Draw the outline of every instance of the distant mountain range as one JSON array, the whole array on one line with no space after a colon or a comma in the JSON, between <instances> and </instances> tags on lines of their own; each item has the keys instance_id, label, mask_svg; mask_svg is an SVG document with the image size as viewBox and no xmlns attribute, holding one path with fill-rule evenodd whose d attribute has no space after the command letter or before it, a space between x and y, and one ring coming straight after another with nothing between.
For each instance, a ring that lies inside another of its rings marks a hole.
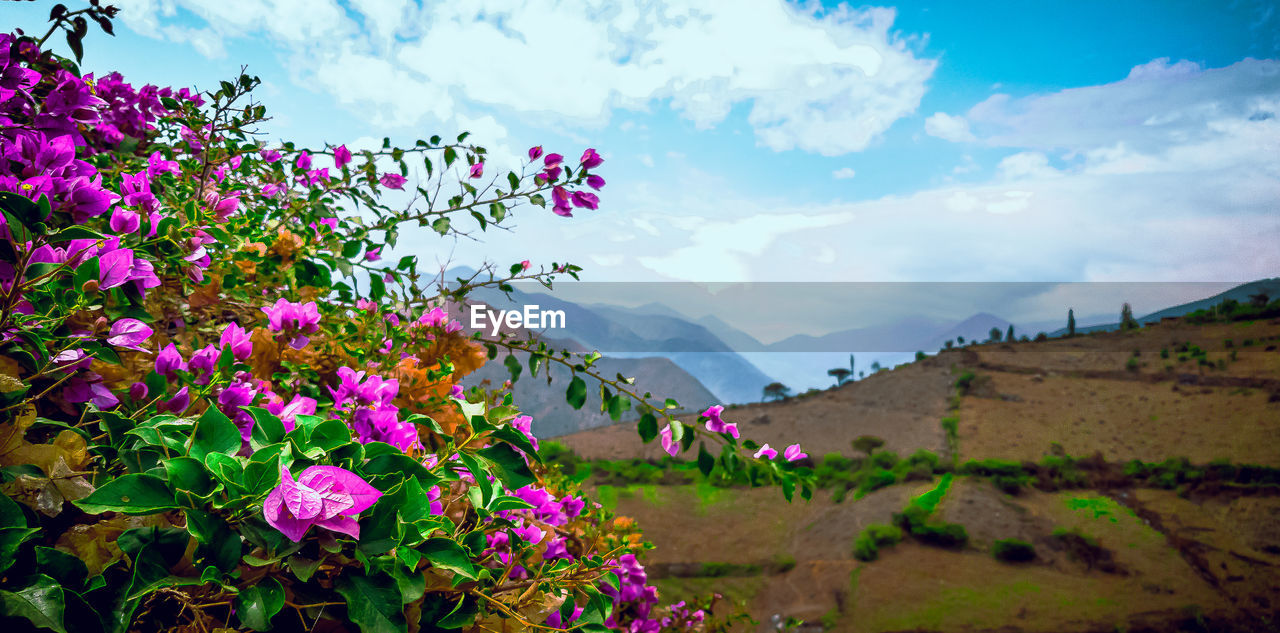
<instances>
[{"instance_id":1,"label":"distant mountain range","mask_svg":"<svg viewBox=\"0 0 1280 633\"><path fill-rule=\"evenodd\" d=\"M993 328L1005 335L1012 322L984 311L957 321L913 315L880 325L848 329L817 336L800 333L768 345L713 315L694 319L659 301L631 308L603 303L578 304L547 293L513 290L508 296L494 288L477 289L470 297L501 310L536 304L540 310L563 310L566 328L546 331L541 335L562 349L599 351L606 356L599 366L607 376L616 373L634 377L645 390L678 400L688 411L715 403L743 403L760 401L763 387L778 380L796 392L830 386L834 381L826 372L833 367L848 367L856 357L855 376L876 366L886 369L913 359L917 351L933 354L949 341L987 341ZM563 387L540 385L526 378L516 384L516 396L525 410L536 418L540 435L549 437L612 423L591 401L581 411L574 411L564 401ZM1171 316L1180 316L1232 299L1244 302L1257 293L1280 296L1280 278L1251 282L1208 298L1167 308L1139 318L1145 324ZM1065 316L1062 321L1013 324L1016 336L1032 336L1058 324L1049 336L1065 335ZM1103 315L1077 316L1078 333L1114 330L1120 326ZM486 379L499 384L508 377L501 363L491 362L465 382L469 385ZM469 270L453 270L447 277L470 276Z\"/></svg>"},{"instance_id":2,"label":"distant mountain range","mask_svg":"<svg viewBox=\"0 0 1280 633\"><path fill-rule=\"evenodd\" d=\"M598 304L587 306L563 300L550 294L529 292L514 289L509 296L495 289L483 288L472 294L474 298L499 309L510 309L516 306L537 305L540 310L562 310L565 314L565 328L547 332L549 336L573 341L589 350L595 349L613 359L664 358L694 378L720 402L746 402L758 400L764 386L774 381L705 327L660 304L651 304L637 309Z\"/></svg>"}]
</instances>

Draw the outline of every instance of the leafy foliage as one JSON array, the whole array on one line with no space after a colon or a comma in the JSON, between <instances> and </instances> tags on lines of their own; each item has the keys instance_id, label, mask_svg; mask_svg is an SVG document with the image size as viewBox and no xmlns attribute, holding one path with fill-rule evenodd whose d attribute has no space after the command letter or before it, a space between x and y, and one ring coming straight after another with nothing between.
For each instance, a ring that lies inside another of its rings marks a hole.
<instances>
[{"instance_id":1,"label":"leafy foliage","mask_svg":"<svg viewBox=\"0 0 1280 633\"><path fill-rule=\"evenodd\" d=\"M603 376L592 367L601 354L557 352L538 341L468 334L449 314L476 287L507 289L515 278L551 285L582 270L571 264L490 266L468 279L426 279L413 255L383 260L404 236L450 235L507 224L525 201L563 216L597 207L602 157L588 148L573 168L561 155L532 148L521 169L483 180L487 152L461 134L451 143L435 137L401 148L384 139L381 148L269 146L258 137L267 109L251 97L260 80L244 74L209 91L130 86L115 72L91 82L72 61L43 50L47 38L61 28L78 62L89 19L109 33L115 9L94 3L78 12L56 4L44 39L0 35L0 148L0 597L5 613L35 627L71 632L179 629L314 627L323 619L363 631L548 629L709 630L724 625L697 609L661 607L637 556L645 549L634 527L585 499L575 482L542 462L529 417L520 415L509 389L464 391L457 382L505 349L524 353L530 376L567 378L569 404L586 406L589 380L598 383L600 406L616 419L633 407L641 411L641 438L652 439L658 415L679 431L677 447L687 451L700 436L700 450L727 478L755 472L753 481L808 493L810 472L788 460L739 455L759 447L730 433L681 426L669 416L679 403L653 401L627 378ZM508 353L506 366L516 381L525 368Z\"/></svg>"}]
</instances>

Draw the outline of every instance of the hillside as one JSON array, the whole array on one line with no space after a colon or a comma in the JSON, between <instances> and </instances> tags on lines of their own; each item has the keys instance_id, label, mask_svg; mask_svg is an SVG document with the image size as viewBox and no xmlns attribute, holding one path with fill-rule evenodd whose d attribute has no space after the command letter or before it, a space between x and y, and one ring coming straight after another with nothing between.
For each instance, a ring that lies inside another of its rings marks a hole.
<instances>
[{"instance_id":1,"label":"hillside","mask_svg":"<svg viewBox=\"0 0 1280 633\"><path fill-rule=\"evenodd\" d=\"M649 553L662 588L723 588L729 598L741 601L768 632L773 614L805 620L802 630L975 632L1272 631L1280 618L1280 447L1280 320L1199 325L1170 320L1137 330L1037 342L985 344L947 352L811 396L731 408L724 417L740 424L744 436L778 445L798 440L835 484L814 492L813 501L787 504L776 489L615 481L595 488L622 514L636 518L656 548ZM869 524L891 524L894 515L952 471L957 474L928 519L932 525L958 524L968 536L963 546L944 548L910 535L897 545L882 545L875 561L855 559L852 545ZM940 456L932 474L914 469L893 484L861 494L841 481L858 481L865 456L850 445L861 434L885 440L874 461L887 466L922 449ZM569 435L562 441L586 459L657 458L658 447L638 444L629 425ZM1034 549L1033 561L1004 563L991 555L995 540L1023 540ZM958 418L952 440L940 420Z\"/></svg>"}]
</instances>

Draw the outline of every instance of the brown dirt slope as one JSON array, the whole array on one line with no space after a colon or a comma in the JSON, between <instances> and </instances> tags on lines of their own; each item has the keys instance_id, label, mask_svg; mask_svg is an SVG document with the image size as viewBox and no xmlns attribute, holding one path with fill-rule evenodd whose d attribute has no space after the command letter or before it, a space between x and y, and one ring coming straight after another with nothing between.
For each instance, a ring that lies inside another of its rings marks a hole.
<instances>
[{"instance_id":1,"label":"brown dirt slope","mask_svg":"<svg viewBox=\"0 0 1280 633\"><path fill-rule=\"evenodd\" d=\"M1216 488L1181 491L1137 487L1123 478L1093 480L1099 488L1005 494L981 477L958 477L933 518L965 526L970 542L954 551L908 541L881 550L879 559L866 564L852 558L852 542L869 523L889 523L891 514L934 484L909 481L837 504L822 490L809 502L786 503L775 489L715 489L708 486L638 486L617 495L616 510L637 519L656 548L649 555L665 592L717 589L744 603L766 632L773 614L805 619L807 631L936 631L941 632L1280 631L1280 495L1273 489ZM744 436L776 445L799 441L814 456L833 451L855 456L849 441L863 434L884 437L887 449L905 455L922 448L945 455L946 439L938 421L945 415L958 415L959 462L973 459L1040 460L1050 453L1092 457L1114 475L1126 460L1158 461L1181 456L1200 464L1216 459L1280 467L1280 321L1203 326L1169 322L1137 330L1042 342L970 346L813 396L733 409L724 417L740 423ZM613 427L567 437L565 442L588 458L655 457L656 446L641 447L631 427ZM1018 538L1035 546L1035 561L1014 564L997 561L990 552L993 541ZM724 578L695 577L703 562L759 566ZM1082 554L1054 535L1068 529L1089 538L1097 548ZM967 371L975 375L967 392L957 398L954 381Z\"/></svg>"}]
</instances>

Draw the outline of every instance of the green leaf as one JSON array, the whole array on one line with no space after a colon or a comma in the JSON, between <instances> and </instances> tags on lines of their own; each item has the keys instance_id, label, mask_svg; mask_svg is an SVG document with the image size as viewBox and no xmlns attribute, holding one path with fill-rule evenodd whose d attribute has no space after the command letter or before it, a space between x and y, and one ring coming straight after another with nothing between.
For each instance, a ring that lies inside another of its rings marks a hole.
<instances>
[{"instance_id":1,"label":"green leaf","mask_svg":"<svg viewBox=\"0 0 1280 633\"><path fill-rule=\"evenodd\" d=\"M81 559L65 552L49 547L37 546L34 548L39 569L49 574L62 586L76 588L81 587L88 576L87 567Z\"/></svg>"},{"instance_id":2,"label":"green leaf","mask_svg":"<svg viewBox=\"0 0 1280 633\"><path fill-rule=\"evenodd\" d=\"M59 633L66 633L64 626L65 598L62 587L52 578L43 574L36 576L31 584L15 591L0 590L0 603L5 614L26 619L36 627L50 629Z\"/></svg>"},{"instance_id":3,"label":"green leaf","mask_svg":"<svg viewBox=\"0 0 1280 633\"><path fill-rule=\"evenodd\" d=\"M574 376L566 392L566 400L575 410L580 409L585 404L586 396L586 383L580 376Z\"/></svg>"},{"instance_id":4,"label":"green leaf","mask_svg":"<svg viewBox=\"0 0 1280 633\"><path fill-rule=\"evenodd\" d=\"M478 612L478 607L477 600L473 597L469 595L463 595L458 601L452 610L437 622L437 627L445 629L455 629L464 627L470 625L474 620Z\"/></svg>"},{"instance_id":5,"label":"green leaf","mask_svg":"<svg viewBox=\"0 0 1280 633\"><path fill-rule=\"evenodd\" d=\"M242 464L238 459L222 453L210 453L204 457L204 462L214 476L225 485L239 489L243 487L244 470Z\"/></svg>"},{"instance_id":6,"label":"green leaf","mask_svg":"<svg viewBox=\"0 0 1280 633\"><path fill-rule=\"evenodd\" d=\"M324 560L311 560L297 555L288 558L287 562L290 569L298 579L305 583L309 580Z\"/></svg>"},{"instance_id":7,"label":"green leaf","mask_svg":"<svg viewBox=\"0 0 1280 633\"><path fill-rule=\"evenodd\" d=\"M276 578L266 577L241 591L234 602L236 613L242 623L256 630L263 631L271 629L270 619L283 608L285 600L284 588Z\"/></svg>"},{"instance_id":8,"label":"green leaf","mask_svg":"<svg viewBox=\"0 0 1280 633\"><path fill-rule=\"evenodd\" d=\"M384 573L371 577L361 573L351 571L340 576L335 588L347 603L348 618L360 627L361 633L403 633L408 626L404 617L400 591L394 579Z\"/></svg>"},{"instance_id":9,"label":"green leaf","mask_svg":"<svg viewBox=\"0 0 1280 633\"><path fill-rule=\"evenodd\" d=\"M253 454L244 469L243 480L244 489L251 495L261 495L279 483L281 458L288 444L280 443L260 449Z\"/></svg>"},{"instance_id":10,"label":"green leaf","mask_svg":"<svg viewBox=\"0 0 1280 633\"><path fill-rule=\"evenodd\" d=\"M449 231L450 221L448 217L441 217L432 222L432 229L443 236Z\"/></svg>"},{"instance_id":11,"label":"green leaf","mask_svg":"<svg viewBox=\"0 0 1280 633\"><path fill-rule=\"evenodd\" d=\"M185 514L187 519L187 528L200 544L197 560L206 556L220 571L231 572L241 560L242 543L240 536L232 531L225 521L219 516L196 510L187 510Z\"/></svg>"},{"instance_id":12,"label":"green leaf","mask_svg":"<svg viewBox=\"0 0 1280 633\"><path fill-rule=\"evenodd\" d=\"M59 243L79 239L104 239L107 237L99 232L82 225L74 225L65 228L51 235L47 239L48 243Z\"/></svg>"},{"instance_id":13,"label":"green leaf","mask_svg":"<svg viewBox=\"0 0 1280 633\"><path fill-rule=\"evenodd\" d=\"M26 518L19 505L11 499L6 494L0 494L0 527L27 527Z\"/></svg>"},{"instance_id":14,"label":"green leaf","mask_svg":"<svg viewBox=\"0 0 1280 633\"><path fill-rule=\"evenodd\" d=\"M638 432L643 442L647 443L653 440L658 435L658 430L656 417L650 413L645 413L640 419L638 426Z\"/></svg>"},{"instance_id":15,"label":"green leaf","mask_svg":"<svg viewBox=\"0 0 1280 633\"><path fill-rule=\"evenodd\" d=\"M125 514L142 515L179 508L171 491L163 480L153 475L145 474L126 474L103 485L87 497L73 503L87 513L94 514L110 511L120 512Z\"/></svg>"},{"instance_id":16,"label":"green leaf","mask_svg":"<svg viewBox=\"0 0 1280 633\"><path fill-rule=\"evenodd\" d=\"M211 453L234 454L239 450L242 444L242 439L240 431L231 420L214 407L210 407L199 419L196 424L195 433L190 452L190 456L200 459Z\"/></svg>"},{"instance_id":17,"label":"green leaf","mask_svg":"<svg viewBox=\"0 0 1280 633\"><path fill-rule=\"evenodd\" d=\"M12 527L0 528L0 575L16 562L18 553L24 542L41 533L40 528Z\"/></svg>"},{"instance_id":18,"label":"green leaf","mask_svg":"<svg viewBox=\"0 0 1280 633\"><path fill-rule=\"evenodd\" d=\"M169 481L169 486L175 492L175 496L193 506L199 506L191 496L202 497L212 494L216 488L216 484L205 467L204 462L194 458L178 457L171 459L166 459L164 464L165 476Z\"/></svg>"},{"instance_id":19,"label":"green leaf","mask_svg":"<svg viewBox=\"0 0 1280 633\"><path fill-rule=\"evenodd\" d=\"M6 209L0 209L0 213L2 213L8 229L16 242L21 243L32 242L33 234L27 227L17 216Z\"/></svg>"},{"instance_id":20,"label":"green leaf","mask_svg":"<svg viewBox=\"0 0 1280 633\"><path fill-rule=\"evenodd\" d=\"M282 421L265 409L260 407L242 407L254 418L254 425L252 430L251 443L258 445L251 447L255 449L283 441L286 432Z\"/></svg>"},{"instance_id":21,"label":"green leaf","mask_svg":"<svg viewBox=\"0 0 1280 633\"><path fill-rule=\"evenodd\" d=\"M454 572L468 579L476 579L476 570L467 551L455 541L445 538L433 538L425 541L418 549L434 567Z\"/></svg>"},{"instance_id":22,"label":"green leaf","mask_svg":"<svg viewBox=\"0 0 1280 633\"><path fill-rule=\"evenodd\" d=\"M616 421L620 419L622 414L631 409L631 402L629 397L621 394L616 394L609 399L607 406L609 414L612 420Z\"/></svg>"},{"instance_id":23,"label":"green leaf","mask_svg":"<svg viewBox=\"0 0 1280 633\"><path fill-rule=\"evenodd\" d=\"M536 481L523 456L508 444L495 444L495 445L479 450L477 454L494 463L498 468L496 474L508 488L513 490L530 484Z\"/></svg>"},{"instance_id":24,"label":"green leaf","mask_svg":"<svg viewBox=\"0 0 1280 633\"><path fill-rule=\"evenodd\" d=\"M504 360L504 364L511 376L512 383L515 383L519 378L523 370L524 369L514 353L511 353L506 356Z\"/></svg>"},{"instance_id":25,"label":"green leaf","mask_svg":"<svg viewBox=\"0 0 1280 633\"><path fill-rule=\"evenodd\" d=\"M700 442L699 445L699 452L697 460L697 464L699 469L704 476L709 475L714 467L715 461L711 455L706 449L705 444Z\"/></svg>"}]
</instances>

